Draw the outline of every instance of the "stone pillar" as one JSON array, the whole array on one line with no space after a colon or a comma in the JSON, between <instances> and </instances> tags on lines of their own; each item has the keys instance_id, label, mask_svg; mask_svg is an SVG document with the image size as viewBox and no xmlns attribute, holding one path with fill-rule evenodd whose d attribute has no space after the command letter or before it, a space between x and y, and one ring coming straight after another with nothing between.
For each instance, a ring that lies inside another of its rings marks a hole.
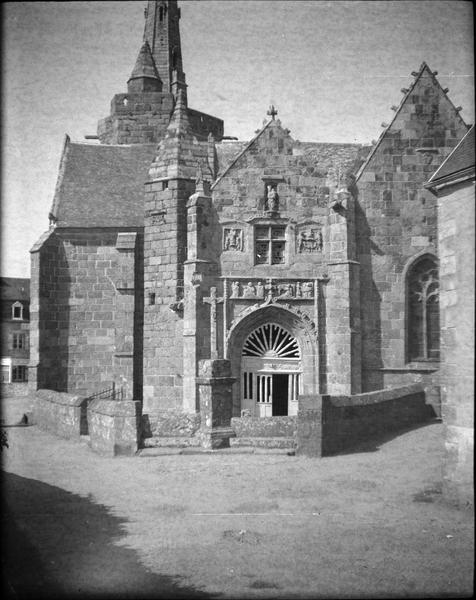
<instances>
[{"instance_id":1,"label":"stone pillar","mask_svg":"<svg viewBox=\"0 0 476 600\"><path fill-rule=\"evenodd\" d=\"M204 341L209 338L208 328L207 307L202 304L202 287L205 282L212 262L203 257L202 239L207 216L211 209L211 199L207 182L200 182L197 186L197 192L191 196L187 204L187 259L184 264L184 304L183 327L183 410L188 413L196 412L199 408L196 379L197 375L197 367L203 347Z\"/></svg>"},{"instance_id":2,"label":"stone pillar","mask_svg":"<svg viewBox=\"0 0 476 600\"><path fill-rule=\"evenodd\" d=\"M208 359L199 361L199 375L197 379L201 421L201 426L198 434L201 444L204 448L212 448L229 447L229 438L235 435L231 427L232 407L232 384L237 380L231 376L231 363L227 360L212 360Z\"/></svg>"},{"instance_id":3,"label":"stone pillar","mask_svg":"<svg viewBox=\"0 0 476 600\"><path fill-rule=\"evenodd\" d=\"M297 418L296 443L296 455L311 457L322 457L323 451L323 400L328 396L314 395L301 395L299 399Z\"/></svg>"},{"instance_id":4,"label":"stone pillar","mask_svg":"<svg viewBox=\"0 0 476 600\"><path fill-rule=\"evenodd\" d=\"M327 375L327 393L334 395L349 395L361 392L361 345L360 322L360 266L356 259L354 205L354 200L350 192L343 191L337 194L339 202L332 209L329 224L330 231L328 273L329 279L326 290L326 307Z\"/></svg>"}]
</instances>

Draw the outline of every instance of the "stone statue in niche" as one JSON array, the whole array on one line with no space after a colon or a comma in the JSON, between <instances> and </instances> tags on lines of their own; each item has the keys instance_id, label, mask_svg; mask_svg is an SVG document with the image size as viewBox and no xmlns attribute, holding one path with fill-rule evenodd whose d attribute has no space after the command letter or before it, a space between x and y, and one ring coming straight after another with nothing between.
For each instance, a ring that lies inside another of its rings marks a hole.
<instances>
[{"instance_id":1,"label":"stone statue in niche","mask_svg":"<svg viewBox=\"0 0 476 600\"><path fill-rule=\"evenodd\" d=\"M244 287L243 292L243 298L255 298L256 296L256 290L252 282L248 282L248 284Z\"/></svg>"},{"instance_id":2,"label":"stone statue in niche","mask_svg":"<svg viewBox=\"0 0 476 600\"><path fill-rule=\"evenodd\" d=\"M240 295L240 285L238 281L234 281L232 284L232 289L231 298L238 298Z\"/></svg>"},{"instance_id":3,"label":"stone statue in niche","mask_svg":"<svg viewBox=\"0 0 476 600\"><path fill-rule=\"evenodd\" d=\"M322 233L320 229L315 228L311 228L306 230L300 231L298 237L298 253L313 253L322 251L323 243Z\"/></svg>"},{"instance_id":4,"label":"stone statue in niche","mask_svg":"<svg viewBox=\"0 0 476 600\"><path fill-rule=\"evenodd\" d=\"M223 249L227 251L230 250L239 251L243 251L243 231L240 229L230 228L224 230L224 234Z\"/></svg>"},{"instance_id":5,"label":"stone statue in niche","mask_svg":"<svg viewBox=\"0 0 476 600\"><path fill-rule=\"evenodd\" d=\"M257 283L256 290L256 296L259 298L263 298L264 296L264 287L261 281Z\"/></svg>"},{"instance_id":6,"label":"stone statue in niche","mask_svg":"<svg viewBox=\"0 0 476 600\"><path fill-rule=\"evenodd\" d=\"M278 212L279 208L279 197L275 186L268 184L267 187L267 191L265 203L265 211Z\"/></svg>"}]
</instances>

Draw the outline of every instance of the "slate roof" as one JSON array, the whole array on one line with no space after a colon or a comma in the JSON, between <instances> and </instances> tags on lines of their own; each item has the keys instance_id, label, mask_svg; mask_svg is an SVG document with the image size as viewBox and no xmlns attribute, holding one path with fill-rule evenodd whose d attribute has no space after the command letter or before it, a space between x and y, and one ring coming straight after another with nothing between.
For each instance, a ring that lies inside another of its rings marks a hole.
<instances>
[{"instance_id":1,"label":"slate roof","mask_svg":"<svg viewBox=\"0 0 476 600\"><path fill-rule=\"evenodd\" d=\"M148 177L148 170L155 155L156 144L138 145L111 145L72 143L67 135L61 160L59 174L50 216L54 219L58 227L142 227L144 219L144 184Z\"/></svg>"},{"instance_id":2,"label":"slate roof","mask_svg":"<svg viewBox=\"0 0 476 600\"><path fill-rule=\"evenodd\" d=\"M29 301L30 297L30 279L26 278L20 278L0 277L0 296L2 300L23 301Z\"/></svg>"},{"instance_id":3,"label":"slate roof","mask_svg":"<svg viewBox=\"0 0 476 600\"><path fill-rule=\"evenodd\" d=\"M475 129L474 124L468 132L431 177L427 185L436 185L444 181L448 181L449 178L453 179L468 174L468 170L474 173L475 163Z\"/></svg>"}]
</instances>

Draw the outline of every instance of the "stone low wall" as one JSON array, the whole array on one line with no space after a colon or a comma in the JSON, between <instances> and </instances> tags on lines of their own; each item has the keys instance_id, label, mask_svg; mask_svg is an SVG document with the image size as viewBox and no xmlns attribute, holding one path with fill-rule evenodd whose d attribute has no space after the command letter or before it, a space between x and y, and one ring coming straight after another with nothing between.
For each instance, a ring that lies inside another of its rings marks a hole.
<instances>
[{"instance_id":1,"label":"stone low wall","mask_svg":"<svg viewBox=\"0 0 476 600\"><path fill-rule=\"evenodd\" d=\"M87 416L90 441L90 447L97 453L108 456L134 456L139 448L141 423L141 404L137 401L124 401L96 399L90 402L87 409Z\"/></svg>"},{"instance_id":2,"label":"stone low wall","mask_svg":"<svg viewBox=\"0 0 476 600\"><path fill-rule=\"evenodd\" d=\"M235 417L231 419L231 425L237 438L243 437L245 438L256 437L271 438L280 437L293 437L296 429L296 416L266 417L248 417Z\"/></svg>"},{"instance_id":3,"label":"stone low wall","mask_svg":"<svg viewBox=\"0 0 476 600\"><path fill-rule=\"evenodd\" d=\"M16 383L2 383L0 389L0 393L3 398L10 397L15 397L19 396L23 397L28 395L29 391L28 382L20 382Z\"/></svg>"},{"instance_id":4,"label":"stone low wall","mask_svg":"<svg viewBox=\"0 0 476 600\"><path fill-rule=\"evenodd\" d=\"M312 456L322 456L332 454L348 448L386 432L397 431L431 419L435 417L435 411L427 401L425 391L421 384L415 384L402 387L349 396L301 396L297 420L297 454Z\"/></svg>"},{"instance_id":5,"label":"stone low wall","mask_svg":"<svg viewBox=\"0 0 476 600\"><path fill-rule=\"evenodd\" d=\"M79 438L82 434L87 433L86 420L86 412L87 398L72 394L45 389L41 389L36 392L33 407L33 413L35 421L38 427L59 436L70 439Z\"/></svg>"}]
</instances>

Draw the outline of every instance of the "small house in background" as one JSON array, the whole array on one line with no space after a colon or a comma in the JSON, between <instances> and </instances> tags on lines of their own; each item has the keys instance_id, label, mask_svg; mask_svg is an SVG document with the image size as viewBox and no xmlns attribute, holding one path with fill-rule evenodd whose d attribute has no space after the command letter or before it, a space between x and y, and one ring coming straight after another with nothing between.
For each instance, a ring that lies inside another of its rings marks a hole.
<instances>
[{"instance_id":1,"label":"small house in background","mask_svg":"<svg viewBox=\"0 0 476 600\"><path fill-rule=\"evenodd\" d=\"M0 280L2 320L1 351L1 384L20 384L28 381L28 371L30 342L29 338L30 318L30 280L23 278L14 278L2 277Z\"/></svg>"}]
</instances>

